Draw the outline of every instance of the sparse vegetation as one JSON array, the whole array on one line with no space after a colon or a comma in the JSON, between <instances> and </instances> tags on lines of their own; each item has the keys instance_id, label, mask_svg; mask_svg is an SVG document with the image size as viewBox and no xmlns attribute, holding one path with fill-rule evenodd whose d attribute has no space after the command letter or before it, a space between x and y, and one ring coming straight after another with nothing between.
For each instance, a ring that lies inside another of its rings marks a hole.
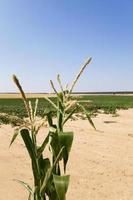
<instances>
[{"instance_id":1,"label":"sparse vegetation","mask_svg":"<svg viewBox=\"0 0 133 200\"><path fill-rule=\"evenodd\" d=\"M19 126L25 123L24 120L16 116L10 115L5 113L1 113L0 116L0 124L11 124L13 126Z\"/></svg>"}]
</instances>

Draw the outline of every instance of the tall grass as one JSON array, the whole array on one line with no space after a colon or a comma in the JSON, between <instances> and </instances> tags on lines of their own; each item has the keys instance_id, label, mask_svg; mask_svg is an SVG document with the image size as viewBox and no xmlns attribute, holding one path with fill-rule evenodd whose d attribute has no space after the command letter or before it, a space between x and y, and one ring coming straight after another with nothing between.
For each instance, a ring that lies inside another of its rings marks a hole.
<instances>
[{"instance_id":1,"label":"tall grass","mask_svg":"<svg viewBox=\"0 0 133 200\"><path fill-rule=\"evenodd\" d=\"M57 76L57 81L61 91L57 91L52 81L50 81L51 86L53 90L56 94L56 99L57 103L55 104L51 99L44 97L47 102L56 110L56 123L50 110L45 115L41 120L40 124L37 123L36 118L37 111L38 105L38 99L33 107L31 103L27 98L19 81L14 74L13 79L21 94L29 119L29 121L25 127L19 127L15 132L13 137L11 143L11 145L19 134L20 134L24 143L28 153L31 160L32 171L33 173L34 186L33 188L23 181L17 180L20 183L28 190L29 194L28 200L47 200L45 199L54 200L66 200L66 193L68 188L70 176L66 174L67 164L69 157L70 152L72 145L74 135L72 131L66 132L63 127L76 111L79 107L84 112L92 126L95 128L90 116L90 113L86 111L81 101L71 99L71 94L74 88L74 87L85 68L90 63L91 59L88 59L85 63L81 68L80 72L76 76L69 89L63 86L61 80L60 75ZM49 130L47 135L41 145L39 146L37 142L37 136L40 128L47 123L48 123ZM47 146L49 146L49 150L51 155L52 156L46 157L44 153Z\"/></svg>"}]
</instances>

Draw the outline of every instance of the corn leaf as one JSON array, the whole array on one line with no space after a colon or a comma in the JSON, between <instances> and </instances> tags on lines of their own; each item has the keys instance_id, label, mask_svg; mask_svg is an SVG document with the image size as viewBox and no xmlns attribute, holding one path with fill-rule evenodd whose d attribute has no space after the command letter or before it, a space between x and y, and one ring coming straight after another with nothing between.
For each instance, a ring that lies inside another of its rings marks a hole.
<instances>
[{"instance_id":1,"label":"corn leaf","mask_svg":"<svg viewBox=\"0 0 133 200\"><path fill-rule=\"evenodd\" d=\"M38 163L39 161L39 166L41 174L41 181L43 181L45 177L47 172L50 168L51 166L49 158L45 158L45 160L41 154L41 158L40 156Z\"/></svg>"},{"instance_id":2,"label":"corn leaf","mask_svg":"<svg viewBox=\"0 0 133 200\"><path fill-rule=\"evenodd\" d=\"M49 126L52 126L53 124L53 122L51 112L49 112L48 114L47 112L47 116L46 114Z\"/></svg>"},{"instance_id":3,"label":"corn leaf","mask_svg":"<svg viewBox=\"0 0 133 200\"><path fill-rule=\"evenodd\" d=\"M61 113L63 112L59 109L58 108L55 103L51 100L49 99L51 98L44 97L44 99L48 101L55 109Z\"/></svg>"},{"instance_id":4,"label":"corn leaf","mask_svg":"<svg viewBox=\"0 0 133 200\"><path fill-rule=\"evenodd\" d=\"M91 118L89 113L85 112L87 118L90 123L95 130L96 130L96 128Z\"/></svg>"},{"instance_id":5,"label":"corn leaf","mask_svg":"<svg viewBox=\"0 0 133 200\"><path fill-rule=\"evenodd\" d=\"M38 149L37 151L38 157L39 158L43 152L45 148L49 141L49 133L46 138L44 140L42 144Z\"/></svg>"},{"instance_id":6,"label":"corn leaf","mask_svg":"<svg viewBox=\"0 0 133 200\"><path fill-rule=\"evenodd\" d=\"M32 189L29 185L29 184L26 183L22 181L17 179L12 179L15 181L19 183L26 188L27 191L28 189L29 194L33 196L34 194L33 190Z\"/></svg>"},{"instance_id":7,"label":"corn leaf","mask_svg":"<svg viewBox=\"0 0 133 200\"><path fill-rule=\"evenodd\" d=\"M63 176L53 175L54 184L56 189L56 190L59 200L64 200L67 198L65 198L68 187L70 176L69 175L65 176Z\"/></svg>"},{"instance_id":8,"label":"corn leaf","mask_svg":"<svg viewBox=\"0 0 133 200\"><path fill-rule=\"evenodd\" d=\"M66 171L66 166L68 159L72 144L74 135L73 132L63 132L61 133L60 133L58 137L59 137L59 142L61 147L65 146L64 147L64 150L62 155L63 157L64 167L64 171Z\"/></svg>"},{"instance_id":9,"label":"corn leaf","mask_svg":"<svg viewBox=\"0 0 133 200\"><path fill-rule=\"evenodd\" d=\"M85 109L83 105L79 104L78 103L79 108L80 106L81 108L84 112L86 116L92 127L96 130L96 128L91 118L90 113L88 113L86 109Z\"/></svg>"},{"instance_id":10,"label":"corn leaf","mask_svg":"<svg viewBox=\"0 0 133 200\"><path fill-rule=\"evenodd\" d=\"M58 119L58 131L61 131L62 129L63 119L63 115L60 113L59 112L57 117Z\"/></svg>"},{"instance_id":11,"label":"corn leaf","mask_svg":"<svg viewBox=\"0 0 133 200\"><path fill-rule=\"evenodd\" d=\"M75 107L67 116L64 120L63 123L63 125L71 118L75 111L76 111L77 107Z\"/></svg>"},{"instance_id":12,"label":"corn leaf","mask_svg":"<svg viewBox=\"0 0 133 200\"><path fill-rule=\"evenodd\" d=\"M42 156L40 160L39 159L40 164L39 162L41 170L42 170L46 172L50 167L50 160L47 158L43 159Z\"/></svg>"},{"instance_id":13,"label":"corn leaf","mask_svg":"<svg viewBox=\"0 0 133 200\"><path fill-rule=\"evenodd\" d=\"M30 134L28 129L21 129L20 132L21 135L26 147L31 159L34 160L35 158L35 153L33 143L31 139Z\"/></svg>"},{"instance_id":14,"label":"corn leaf","mask_svg":"<svg viewBox=\"0 0 133 200\"><path fill-rule=\"evenodd\" d=\"M62 155L62 153L64 149L64 147L62 147L54 162L50 169L48 170L44 180L42 184L41 189L40 191L42 196L43 196L48 185L50 179L53 172L53 170L56 165L59 161Z\"/></svg>"},{"instance_id":15,"label":"corn leaf","mask_svg":"<svg viewBox=\"0 0 133 200\"><path fill-rule=\"evenodd\" d=\"M60 150L59 141L58 135L57 132L53 133L53 132L50 133L51 139L50 146L51 146L54 158L55 157L56 158Z\"/></svg>"},{"instance_id":16,"label":"corn leaf","mask_svg":"<svg viewBox=\"0 0 133 200\"><path fill-rule=\"evenodd\" d=\"M34 177L35 185L37 184L40 176L39 172L39 168L38 167L36 158L35 149L32 141L30 137L29 130L27 129L21 129L20 133L24 142L30 157L32 161L32 165Z\"/></svg>"},{"instance_id":17,"label":"corn leaf","mask_svg":"<svg viewBox=\"0 0 133 200\"><path fill-rule=\"evenodd\" d=\"M11 142L9 146L10 147L13 143L17 137L20 132L19 133L19 129L16 129L14 132L13 136L11 140Z\"/></svg>"},{"instance_id":18,"label":"corn leaf","mask_svg":"<svg viewBox=\"0 0 133 200\"><path fill-rule=\"evenodd\" d=\"M46 189L46 193L49 198L49 200L59 200L58 196L57 195L53 181L53 177L51 181L52 182L49 182Z\"/></svg>"}]
</instances>

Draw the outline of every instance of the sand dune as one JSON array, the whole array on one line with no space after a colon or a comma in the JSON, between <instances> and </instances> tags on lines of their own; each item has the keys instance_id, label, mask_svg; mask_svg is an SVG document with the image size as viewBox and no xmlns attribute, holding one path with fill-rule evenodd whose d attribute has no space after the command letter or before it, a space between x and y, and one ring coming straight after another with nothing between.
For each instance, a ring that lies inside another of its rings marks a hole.
<instances>
[{"instance_id":1,"label":"sand dune","mask_svg":"<svg viewBox=\"0 0 133 200\"><path fill-rule=\"evenodd\" d=\"M69 122L66 127L66 130L73 130L75 133L75 138L69 161L68 171L71 175L71 181L67 196L67 200L133 200L133 109L123 111L119 111L119 117L112 117L111 115L99 114L94 120L97 130L95 132L86 120L80 120ZM29 183L32 183L30 168L30 161L27 157L27 153L20 138L17 139L15 144L9 149L10 140L13 130L9 125L7 126L3 125L0 130L0 193L1 195L0 200L10 199L11 200L27 200L27 191L21 186L12 180L13 178L23 180ZM40 142L45 132L44 128L39 135Z\"/></svg>"}]
</instances>

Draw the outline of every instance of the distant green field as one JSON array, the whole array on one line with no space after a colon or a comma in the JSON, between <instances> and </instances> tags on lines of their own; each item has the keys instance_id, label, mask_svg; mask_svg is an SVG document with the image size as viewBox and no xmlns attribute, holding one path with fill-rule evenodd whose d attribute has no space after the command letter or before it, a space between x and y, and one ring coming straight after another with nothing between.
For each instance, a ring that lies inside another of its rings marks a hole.
<instances>
[{"instance_id":1,"label":"distant green field","mask_svg":"<svg viewBox=\"0 0 133 200\"><path fill-rule=\"evenodd\" d=\"M11 115L15 115L21 118L26 117L27 117L27 115L24 105L23 100L18 98L16 99L9 99L5 98L7 99L0 99L0 113L6 113ZM42 116L45 111L49 109L54 111L54 110L44 98L39 98L38 111L38 115ZM28 100L32 101L31 102L34 107L35 101L36 99L33 98ZM53 96L51 99L55 102L56 102L56 100Z\"/></svg>"},{"instance_id":2,"label":"distant green field","mask_svg":"<svg viewBox=\"0 0 133 200\"><path fill-rule=\"evenodd\" d=\"M84 95L86 96L74 97L75 98L82 100L91 100L92 102L88 104L86 103L85 107L93 112L97 112L99 109L103 109L105 113L115 113L116 109L124 109L133 108L133 96L126 96L100 95ZM22 118L26 116L26 114L23 102L21 99L0 99L0 113L6 113L11 115L15 115ZM48 102L42 98L39 98L39 104L38 111L38 115L42 116L48 109L49 109L53 111L55 110L50 106ZM35 101L36 100L32 98L31 101L33 105ZM53 96L51 99L55 102L56 102L56 100ZM79 112L79 110L76 111Z\"/></svg>"},{"instance_id":3,"label":"distant green field","mask_svg":"<svg viewBox=\"0 0 133 200\"><path fill-rule=\"evenodd\" d=\"M88 95L86 96L81 96L81 98L79 99L86 100L91 100L92 102L89 107L89 109L95 112L96 112L100 109L104 110L105 113L115 113L116 109L124 109L133 108L133 96L123 96L107 95L97 95L99 96L95 95L91 96L92 95L88 96Z\"/></svg>"}]
</instances>

